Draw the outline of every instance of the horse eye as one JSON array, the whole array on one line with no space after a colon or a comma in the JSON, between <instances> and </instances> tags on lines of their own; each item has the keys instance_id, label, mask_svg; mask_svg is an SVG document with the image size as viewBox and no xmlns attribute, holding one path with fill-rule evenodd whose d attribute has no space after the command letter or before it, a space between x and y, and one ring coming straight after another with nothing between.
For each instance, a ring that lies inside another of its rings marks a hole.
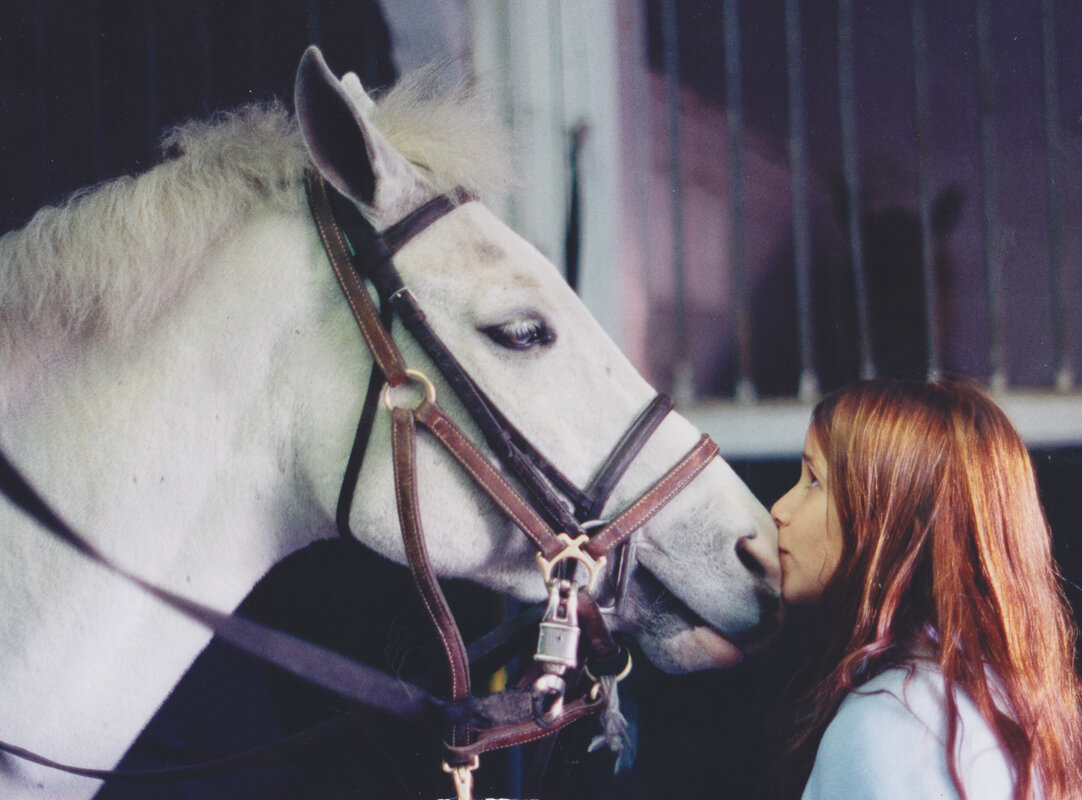
<instances>
[{"instance_id":1,"label":"horse eye","mask_svg":"<svg viewBox=\"0 0 1082 800\"><path fill-rule=\"evenodd\" d=\"M527 350L537 346L546 346L555 340L555 335L542 320L534 318L526 318L484 328L481 331L499 346L515 350Z\"/></svg>"}]
</instances>

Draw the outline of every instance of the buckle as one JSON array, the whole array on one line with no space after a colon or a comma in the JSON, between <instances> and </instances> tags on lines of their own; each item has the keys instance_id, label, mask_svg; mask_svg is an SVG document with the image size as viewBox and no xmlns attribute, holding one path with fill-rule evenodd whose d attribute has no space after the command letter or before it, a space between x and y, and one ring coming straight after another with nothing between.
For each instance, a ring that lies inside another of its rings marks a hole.
<instances>
[{"instance_id":1,"label":"buckle","mask_svg":"<svg viewBox=\"0 0 1082 800\"><path fill-rule=\"evenodd\" d=\"M553 569L558 563L568 560L575 560L585 565L589 573L588 587L592 592L601 573L607 562L607 556L602 556L596 560L581 549L590 543L590 538L584 533L573 539L566 533L558 533L557 538L566 545L563 550L551 559L545 559L541 553L537 553L537 558L542 570L546 586L553 581Z\"/></svg>"},{"instance_id":2,"label":"buckle","mask_svg":"<svg viewBox=\"0 0 1082 800\"><path fill-rule=\"evenodd\" d=\"M473 800L473 773L479 766L479 756L475 755L470 763L464 765L452 766L444 761L442 767L443 771L451 775L456 792L457 800Z\"/></svg>"}]
</instances>

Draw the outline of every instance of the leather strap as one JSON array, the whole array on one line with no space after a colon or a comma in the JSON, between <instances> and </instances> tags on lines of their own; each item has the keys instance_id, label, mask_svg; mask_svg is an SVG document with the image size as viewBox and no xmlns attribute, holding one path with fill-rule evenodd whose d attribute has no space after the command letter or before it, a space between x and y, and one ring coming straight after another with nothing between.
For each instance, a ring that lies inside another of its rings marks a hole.
<instances>
[{"instance_id":1,"label":"leather strap","mask_svg":"<svg viewBox=\"0 0 1082 800\"><path fill-rule=\"evenodd\" d=\"M543 457L531 446L526 453L512 427L505 422L465 370L427 322L412 293L407 289L398 291L389 298L402 322L442 374L469 413L497 458L522 485L536 509L554 529L575 534L581 533L580 524L564 503L553 491L535 465ZM389 271L393 265L387 264L384 271Z\"/></svg>"},{"instance_id":2,"label":"leather strap","mask_svg":"<svg viewBox=\"0 0 1082 800\"><path fill-rule=\"evenodd\" d=\"M442 644L447 659L451 683L450 697L453 702L462 702L470 696L470 679L467 653L458 627L441 588L429 558L421 524L416 487L416 436L413 412L403 408L395 408L392 413L393 466L398 514L408 563L415 584ZM469 741L469 729L455 724L452 728L452 744L463 744Z\"/></svg>"},{"instance_id":3,"label":"leather strap","mask_svg":"<svg viewBox=\"0 0 1082 800\"><path fill-rule=\"evenodd\" d=\"M583 493L590 499L590 505L582 511L584 521L594 520L599 518L605 504L618 482L662 421L674 407L674 401L668 394L657 394L628 429L599 469Z\"/></svg>"},{"instance_id":4,"label":"leather strap","mask_svg":"<svg viewBox=\"0 0 1082 800\"><path fill-rule=\"evenodd\" d=\"M579 586L577 604L579 626L586 639L591 654L591 658L597 660L607 660L615 658L622 650L610 631L594 598L586 586Z\"/></svg>"},{"instance_id":5,"label":"leather strap","mask_svg":"<svg viewBox=\"0 0 1082 800\"><path fill-rule=\"evenodd\" d=\"M397 347L383 326L373 300L352 266L349 254L350 246L334 218L328 198L326 184L318 174L310 170L305 175L307 194L312 215L327 256L374 361L388 383L395 387L406 380L405 364Z\"/></svg>"},{"instance_id":6,"label":"leather strap","mask_svg":"<svg viewBox=\"0 0 1082 800\"><path fill-rule=\"evenodd\" d=\"M385 260L389 259L418 234L445 215L464 203L476 200L474 195L459 187L448 194L442 194L428 201L379 233L376 237L367 237L363 249L358 246L354 261L367 265L369 269L365 272L376 272Z\"/></svg>"},{"instance_id":7,"label":"leather strap","mask_svg":"<svg viewBox=\"0 0 1082 800\"><path fill-rule=\"evenodd\" d=\"M593 537L583 550L597 559L625 540L636 530L643 525L690 483L719 453L718 445L705 433L696 445L664 476L628 508L622 512Z\"/></svg>"},{"instance_id":8,"label":"leather strap","mask_svg":"<svg viewBox=\"0 0 1082 800\"><path fill-rule=\"evenodd\" d=\"M451 759L460 764L470 763L475 757L491 751L525 744L552 735L574 722L599 711L603 702L600 698L593 700L583 696L564 705L563 713L550 723L542 725L532 719L484 728L477 731L473 742L466 745L454 746L445 746Z\"/></svg>"},{"instance_id":9,"label":"leather strap","mask_svg":"<svg viewBox=\"0 0 1082 800\"><path fill-rule=\"evenodd\" d=\"M349 522L353 501L379 404L381 392L385 379L373 361L361 414L358 423L340 487L335 514L336 529L341 537L354 544L359 544L357 538L353 536ZM380 309L380 318L387 330L391 327L391 307L381 302Z\"/></svg>"},{"instance_id":10,"label":"leather strap","mask_svg":"<svg viewBox=\"0 0 1082 800\"><path fill-rule=\"evenodd\" d=\"M158 769L134 770L109 770L81 767L55 761L23 748L0 742L0 750L23 760L66 773L94 779L127 783L149 783L174 782L213 778L234 773L242 769L276 762L308 749L356 724L361 714L369 712L367 706L360 706L290 736L231 755L199 762Z\"/></svg>"},{"instance_id":11,"label":"leather strap","mask_svg":"<svg viewBox=\"0 0 1082 800\"><path fill-rule=\"evenodd\" d=\"M414 415L453 456L474 480L515 524L524 533L532 540L546 559L552 559L565 548L550 526L521 496L455 424L444 413L438 405L425 400L414 410Z\"/></svg>"},{"instance_id":12,"label":"leather strap","mask_svg":"<svg viewBox=\"0 0 1082 800\"><path fill-rule=\"evenodd\" d=\"M253 621L207 607L134 575L108 558L70 527L37 493L1 452L0 454L0 489L16 506L63 542L94 562L160 600L184 616L206 627L223 640L242 650L288 671L316 685L367 705L409 719L421 720L431 716L433 710L446 708L446 704L419 688L327 649Z\"/></svg>"}]
</instances>

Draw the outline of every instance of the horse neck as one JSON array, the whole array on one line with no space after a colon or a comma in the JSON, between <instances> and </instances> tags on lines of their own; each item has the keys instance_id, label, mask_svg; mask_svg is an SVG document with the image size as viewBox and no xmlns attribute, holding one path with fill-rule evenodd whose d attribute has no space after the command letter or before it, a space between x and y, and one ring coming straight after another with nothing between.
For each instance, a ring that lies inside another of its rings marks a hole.
<instances>
[{"instance_id":1,"label":"horse neck","mask_svg":"<svg viewBox=\"0 0 1082 800\"><path fill-rule=\"evenodd\" d=\"M140 336L124 343L87 343L48 376L32 402L21 403L3 415L0 436L4 451L71 524L104 552L139 575L223 610L233 609L272 564L325 530L297 489L291 458L298 379L293 367L316 325L328 288L310 275L315 243L304 220L279 217L252 220L233 238L218 244L181 299ZM57 544L6 507L0 508L0 580L9 599L0 610L0 679L8 689L0 714L27 746L42 745L57 757L118 757L207 641L207 635ZM82 743L100 734L100 744L87 750L72 745L65 730ZM33 713L21 714L19 696Z\"/></svg>"},{"instance_id":2,"label":"horse neck","mask_svg":"<svg viewBox=\"0 0 1082 800\"><path fill-rule=\"evenodd\" d=\"M98 539L101 546L142 538L139 522L154 521L144 529L162 531L160 507L175 504L181 519L167 526L191 534L219 499L225 505L253 505L253 496L267 503L287 502L293 476L283 451L293 433L293 342L315 325L323 288L310 279L312 250L305 220L278 215L251 218L235 235L209 248L207 263L196 272L182 296L141 333L123 341L88 340L66 344L67 352L28 401L9 409L0 427L0 438L16 462L37 475L44 491L93 534L99 516L116 523ZM269 554L276 560L286 542ZM113 502L99 503L103 490ZM157 547L163 534L153 533Z\"/></svg>"}]
</instances>

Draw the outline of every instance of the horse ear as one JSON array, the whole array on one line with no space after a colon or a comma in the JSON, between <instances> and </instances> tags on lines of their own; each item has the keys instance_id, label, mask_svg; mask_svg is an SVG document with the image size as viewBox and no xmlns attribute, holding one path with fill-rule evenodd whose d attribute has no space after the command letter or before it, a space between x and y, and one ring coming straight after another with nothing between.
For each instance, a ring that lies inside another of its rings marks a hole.
<instances>
[{"instance_id":1,"label":"horse ear","mask_svg":"<svg viewBox=\"0 0 1082 800\"><path fill-rule=\"evenodd\" d=\"M375 103L364 89L358 76L352 72L348 72L341 79L341 85L356 105L363 117L368 117L375 108Z\"/></svg>"},{"instance_id":2,"label":"horse ear","mask_svg":"<svg viewBox=\"0 0 1082 800\"><path fill-rule=\"evenodd\" d=\"M358 203L374 208L387 208L390 193L402 190L401 181L403 176L412 174L407 161L365 118L375 105L365 92L357 76L349 72L341 82L331 72L318 48L311 45L303 55L297 73L294 90L295 109L301 132L312 161L321 174L340 192Z\"/></svg>"}]
</instances>

